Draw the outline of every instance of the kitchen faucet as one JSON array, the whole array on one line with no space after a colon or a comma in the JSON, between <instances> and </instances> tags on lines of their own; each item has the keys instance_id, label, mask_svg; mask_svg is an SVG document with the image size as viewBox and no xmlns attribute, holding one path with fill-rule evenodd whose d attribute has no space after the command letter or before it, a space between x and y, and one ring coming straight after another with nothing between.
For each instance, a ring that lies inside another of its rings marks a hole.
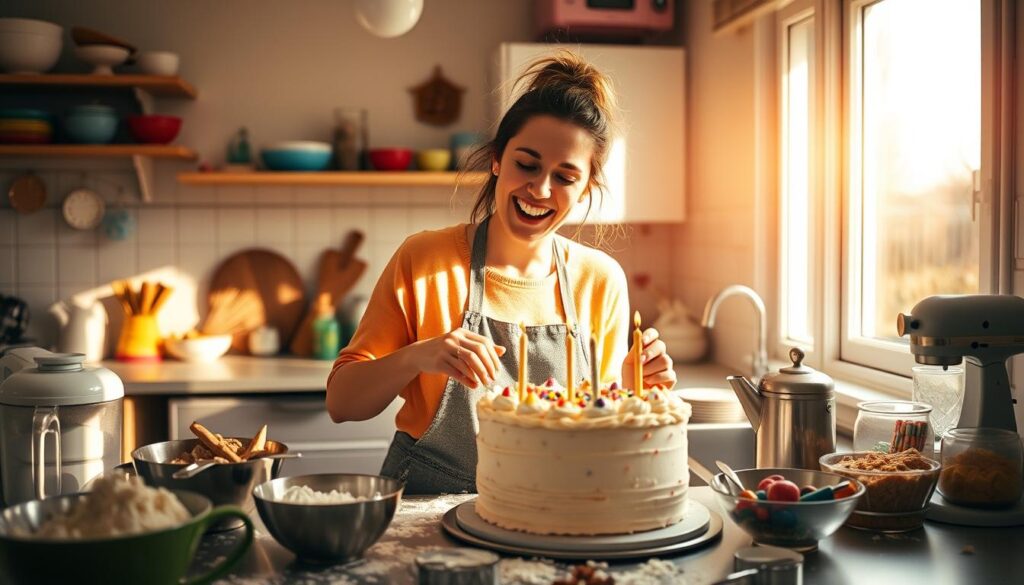
<instances>
[{"instance_id":1,"label":"kitchen faucet","mask_svg":"<svg viewBox=\"0 0 1024 585\"><path fill-rule=\"evenodd\" d=\"M766 310L763 300L753 289L743 285L729 285L721 290L706 303L701 325L709 329L713 327L719 306L727 298L734 295L742 295L750 299L758 313L758 347L752 361L752 377L759 378L768 372L766 344L767 340L766 325Z\"/></svg>"}]
</instances>

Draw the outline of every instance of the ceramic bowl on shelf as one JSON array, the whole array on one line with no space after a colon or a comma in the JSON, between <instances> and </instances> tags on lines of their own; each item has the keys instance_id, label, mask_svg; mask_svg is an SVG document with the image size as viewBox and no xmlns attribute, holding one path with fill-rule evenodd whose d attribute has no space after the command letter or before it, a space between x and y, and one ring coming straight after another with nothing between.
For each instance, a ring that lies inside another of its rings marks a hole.
<instances>
[{"instance_id":1,"label":"ceramic bowl on shelf","mask_svg":"<svg viewBox=\"0 0 1024 585\"><path fill-rule=\"evenodd\" d=\"M371 163L375 170L384 171L403 171L407 169L412 161L413 155L413 151L405 148L376 148L369 151L369 156Z\"/></svg>"},{"instance_id":2,"label":"ceramic bowl on shelf","mask_svg":"<svg viewBox=\"0 0 1024 585\"><path fill-rule=\"evenodd\" d=\"M429 171L445 171L449 169L451 162L451 150L442 148L433 148L418 151L416 155L417 166L420 170Z\"/></svg>"},{"instance_id":3,"label":"ceramic bowl on shelf","mask_svg":"<svg viewBox=\"0 0 1024 585\"><path fill-rule=\"evenodd\" d=\"M0 69L8 73L23 74L33 74L44 73L52 68L59 59L63 43L63 29L59 25L39 20L19 18L0 18Z\"/></svg>"},{"instance_id":4,"label":"ceramic bowl on shelf","mask_svg":"<svg viewBox=\"0 0 1024 585\"><path fill-rule=\"evenodd\" d=\"M132 134L138 142L150 144L167 144L173 141L180 131L182 119L176 116L158 115L132 115L127 118L128 124Z\"/></svg>"},{"instance_id":5,"label":"ceramic bowl on shelf","mask_svg":"<svg viewBox=\"0 0 1024 585\"><path fill-rule=\"evenodd\" d=\"M123 64L130 55L130 51L124 47L112 45L86 45L75 47L74 51L76 58L89 64L95 66L91 73L94 75L114 75L112 67Z\"/></svg>"},{"instance_id":6,"label":"ceramic bowl on shelf","mask_svg":"<svg viewBox=\"0 0 1024 585\"><path fill-rule=\"evenodd\" d=\"M333 473L280 478L258 485L252 492L260 518L276 541L305 561L334 563L360 559L367 548L374 544L387 529L399 505L404 485L398 480L381 476ZM332 503L303 503L284 500L290 488L303 487L326 494L335 491L349 494L354 501Z\"/></svg>"},{"instance_id":7,"label":"ceramic bowl on shelf","mask_svg":"<svg viewBox=\"0 0 1024 585\"><path fill-rule=\"evenodd\" d=\"M85 105L72 108L64 121L64 131L73 142L87 144L105 144L111 142L116 134L118 120L115 110L109 106L95 105Z\"/></svg>"},{"instance_id":8,"label":"ceramic bowl on shelf","mask_svg":"<svg viewBox=\"0 0 1024 585\"><path fill-rule=\"evenodd\" d=\"M331 146L327 143L311 141L286 141L272 144L261 150L261 157L264 165L268 170L283 171L323 171L329 166L332 155Z\"/></svg>"},{"instance_id":9,"label":"ceramic bowl on shelf","mask_svg":"<svg viewBox=\"0 0 1024 585\"><path fill-rule=\"evenodd\" d=\"M179 56L175 53L167 51L147 51L139 53L135 60L136 65L142 73L152 75L169 76L173 76L177 74L179 66Z\"/></svg>"},{"instance_id":10,"label":"ceramic bowl on shelf","mask_svg":"<svg viewBox=\"0 0 1024 585\"><path fill-rule=\"evenodd\" d=\"M858 501L865 494L865 487L856 480L852 481L853 493L844 497L811 501L790 501L754 500L734 495L724 475L720 472L712 480L710 485L723 511L758 544L766 544L806 551L816 549L818 541L828 537L841 527L854 510ZM747 490L754 490L762 480L776 474L799 486L811 485L820 488L837 485L848 478L834 473L800 469L782 468L764 468L759 469L735 470L736 474Z\"/></svg>"}]
</instances>

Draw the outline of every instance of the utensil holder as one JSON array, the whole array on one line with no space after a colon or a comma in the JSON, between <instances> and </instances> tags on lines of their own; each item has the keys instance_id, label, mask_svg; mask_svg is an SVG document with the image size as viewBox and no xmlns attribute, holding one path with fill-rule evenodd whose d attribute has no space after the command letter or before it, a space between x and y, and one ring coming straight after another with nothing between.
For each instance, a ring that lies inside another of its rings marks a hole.
<instances>
[{"instance_id":1,"label":"utensil holder","mask_svg":"<svg viewBox=\"0 0 1024 585\"><path fill-rule=\"evenodd\" d=\"M155 315L145 314L130 315L123 323L115 355L118 361L159 361L161 358L159 349L160 333Z\"/></svg>"}]
</instances>

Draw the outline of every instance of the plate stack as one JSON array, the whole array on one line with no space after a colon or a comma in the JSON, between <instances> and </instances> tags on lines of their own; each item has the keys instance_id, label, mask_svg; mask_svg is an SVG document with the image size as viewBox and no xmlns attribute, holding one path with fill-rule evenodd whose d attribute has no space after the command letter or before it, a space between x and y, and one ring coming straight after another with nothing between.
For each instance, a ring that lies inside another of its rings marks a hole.
<instances>
[{"instance_id":1,"label":"plate stack","mask_svg":"<svg viewBox=\"0 0 1024 585\"><path fill-rule=\"evenodd\" d=\"M730 423L745 422L746 418L739 401L732 389L714 388L685 388L678 391L677 395L692 406L692 412L691 423Z\"/></svg>"},{"instance_id":2,"label":"plate stack","mask_svg":"<svg viewBox=\"0 0 1024 585\"><path fill-rule=\"evenodd\" d=\"M53 130L49 114L42 110L26 108L9 108L0 110L0 143L15 144L41 144L50 143Z\"/></svg>"}]
</instances>

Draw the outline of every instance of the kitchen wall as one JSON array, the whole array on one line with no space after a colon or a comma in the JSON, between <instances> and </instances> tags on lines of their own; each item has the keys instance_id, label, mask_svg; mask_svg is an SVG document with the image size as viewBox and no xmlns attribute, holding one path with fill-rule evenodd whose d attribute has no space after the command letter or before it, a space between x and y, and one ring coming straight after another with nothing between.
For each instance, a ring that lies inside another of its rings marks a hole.
<instances>
[{"instance_id":1,"label":"kitchen wall","mask_svg":"<svg viewBox=\"0 0 1024 585\"><path fill-rule=\"evenodd\" d=\"M672 228L672 248L677 251L673 266L675 292L699 318L705 304L717 291L729 284L744 284L757 290L771 309L771 288L763 272L757 269L765 264L759 255L765 251L756 244L762 239L757 221L759 201L754 168L758 152L756 76L755 33L749 28L738 33L717 36L712 34L712 1L692 1L685 3L684 19L688 60L687 99L687 222ZM715 360L745 372L749 371L751 356L756 348L756 313L747 299L732 297L721 306L712 335L712 344Z\"/></svg>"},{"instance_id":2,"label":"kitchen wall","mask_svg":"<svg viewBox=\"0 0 1024 585\"><path fill-rule=\"evenodd\" d=\"M462 130L487 131L494 99L489 81L492 56L499 42L531 40L528 2L524 0L428 0L418 26L401 38L376 39L355 22L351 1L319 0L285 3L263 0L202 1L14 0L3 3L2 15L39 18L65 25L89 26L138 44L140 49L171 50L181 54L181 75L199 90L198 101L157 99L155 112L183 116L184 124L178 142L198 150L202 160L220 165L228 139L240 126L248 127L256 151L262 143L290 139L329 140L335 106L367 108L372 146L445 147L451 133ZM37 213L21 216L0 201L0 291L28 299L34 314L31 333L44 344L55 341L56 321L46 313L51 303L119 278L175 267L196 285L178 292L175 327L187 329L200 318L204 283L217 263L235 250L254 245L274 248L294 261L312 291L317 255L328 245L337 246L347 229L360 228L368 234L362 255L371 266L356 291L367 294L395 247L410 233L466 220L473 192L438 188L193 187L177 184L174 175L192 164L157 161L153 204L139 204L134 176L127 162L0 160L0 186L24 170L34 170L48 185L47 207ZM673 277L672 228L663 225L626 226L630 237L617 242L613 253L630 275L634 305L653 318L657 295L681 291ZM94 232L79 232L66 227L58 207L68 191L83 186L99 192L111 207L124 206L137 221L137 233L118 243ZM461 120L440 130L415 122L408 89L430 76L436 64L465 91ZM57 71L87 71L67 47Z\"/></svg>"}]
</instances>

